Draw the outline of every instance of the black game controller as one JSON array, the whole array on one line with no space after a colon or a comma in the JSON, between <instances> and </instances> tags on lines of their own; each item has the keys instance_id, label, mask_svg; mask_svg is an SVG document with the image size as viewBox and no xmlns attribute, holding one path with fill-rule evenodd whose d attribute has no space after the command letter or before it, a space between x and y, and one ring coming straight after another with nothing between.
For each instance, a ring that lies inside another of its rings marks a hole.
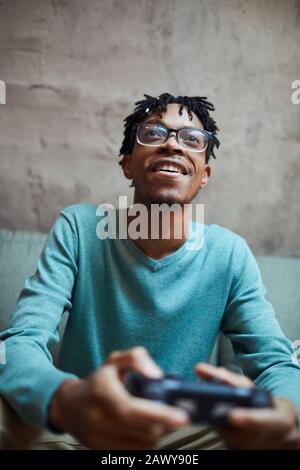
<instances>
[{"instance_id":1,"label":"black game controller","mask_svg":"<svg viewBox=\"0 0 300 470\"><path fill-rule=\"evenodd\" d=\"M133 395L139 397L157 401L166 404L183 408L189 415L192 422L202 424L227 424L227 413L234 407L262 408L267 407L273 407L272 398L270 392L254 388L236 387L225 384L217 380L201 381L186 381L176 375L169 374L160 379L155 379L149 378L135 372L129 371L125 380L125 388Z\"/></svg>"}]
</instances>

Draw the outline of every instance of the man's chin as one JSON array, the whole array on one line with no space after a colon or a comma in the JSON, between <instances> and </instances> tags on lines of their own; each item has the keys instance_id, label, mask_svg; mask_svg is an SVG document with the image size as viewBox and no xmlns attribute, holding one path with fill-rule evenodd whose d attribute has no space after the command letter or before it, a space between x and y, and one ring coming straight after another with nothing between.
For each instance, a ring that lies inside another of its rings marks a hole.
<instances>
[{"instance_id":1,"label":"man's chin","mask_svg":"<svg viewBox=\"0 0 300 470\"><path fill-rule=\"evenodd\" d=\"M136 202L138 202L148 206L152 204L165 204L169 206L174 204L178 204L181 206L190 202L190 200L187 200L186 195L181 194L179 191L148 191L150 192L143 191L139 191L137 187L135 189L135 198Z\"/></svg>"},{"instance_id":2,"label":"man's chin","mask_svg":"<svg viewBox=\"0 0 300 470\"><path fill-rule=\"evenodd\" d=\"M146 205L158 204L159 205L164 204L168 206L172 206L174 204L178 204L181 206L188 202L184 200L184 199L174 195L154 195L156 196L151 195L145 202Z\"/></svg>"}]
</instances>

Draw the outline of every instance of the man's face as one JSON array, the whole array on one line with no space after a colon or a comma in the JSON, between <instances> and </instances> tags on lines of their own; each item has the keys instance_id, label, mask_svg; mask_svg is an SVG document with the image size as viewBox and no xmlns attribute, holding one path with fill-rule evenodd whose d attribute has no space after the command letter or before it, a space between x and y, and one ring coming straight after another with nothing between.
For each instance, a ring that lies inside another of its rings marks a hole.
<instances>
[{"instance_id":1,"label":"man's face","mask_svg":"<svg viewBox=\"0 0 300 470\"><path fill-rule=\"evenodd\" d=\"M209 165L205 163L205 151L201 152L194 152L183 148L177 143L175 133L171 133L167 141L158 147L149 147L139 144L136 140L131 154L125 156L122 166L125 177L134 181L135 191L134 203L143 203L147 205L153 203L161 204L162 203L172 204L177 203L181 204L190 203L197 194L201 188L205 186L209 178L211 170ZM162 115L152 114L147 117L144 123L163 123L167 128L177 129L185 127L195 127L203 129L203 124L193 112L191 121L185 107L181 116L179 113L180 104L170 104ZM161 164L174 164L178 163L178 168L185 174L158 170Z\"/></svg>"}]
</instances>

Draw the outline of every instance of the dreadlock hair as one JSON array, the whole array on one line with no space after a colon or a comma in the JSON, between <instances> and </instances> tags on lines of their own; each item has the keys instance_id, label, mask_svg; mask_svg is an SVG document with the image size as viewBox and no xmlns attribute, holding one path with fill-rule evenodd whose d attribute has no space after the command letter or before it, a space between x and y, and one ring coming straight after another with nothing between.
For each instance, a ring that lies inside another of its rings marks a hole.
<instances>
[{"instance_id":1,"label":"dreadlock hair","mask_svg":"<svg viewBox=\"0 0 300 470\"><path fill-rule=\"evenodd\" d=\"M157 97L153 97L144 93L145 99L135 102L136 106L133 113L127 116L124 120L124 138L120 149L119 156L123 156L132 152L135 140L135 130L136 126L144 121L148 115L153 113L160 114L166 112L168 104L175 103L180 104L179 113L182 116L183 108L187 108L190 120L192 120L192 112L194 112L203 125L204 129L212 133L212 137L209 141L206 151L206 164L209 160L211 155L215 158L214 149L219 147L220 143L216 135L217 131L219 130L213 118L209 116L209 111L214 111L215 109L213 104L208 101L206 97L195 97L181 96L175 97L168 93L163 93ZM122 159L118 164L122 165Z\"/></svg>"}]
</instances>

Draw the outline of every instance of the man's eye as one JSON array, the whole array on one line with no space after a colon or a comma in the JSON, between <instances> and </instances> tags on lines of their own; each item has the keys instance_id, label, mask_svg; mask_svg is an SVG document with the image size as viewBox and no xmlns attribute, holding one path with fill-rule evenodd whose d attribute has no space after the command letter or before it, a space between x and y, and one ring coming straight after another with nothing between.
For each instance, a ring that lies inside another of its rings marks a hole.
<instances>
[{"instance_id":1,"label":"man's eye","mask_svg":"<svg viewBox=\"0 0 300 470\"><path fill-rule=\"evenodd\" d=\"M147 137L160 137L160 135L158 131L154 130L150 130L146 132L145 135Z\"/></svg>"},{"instance_id":2,"label":"man's eye","mask_svg":"<svg viewBox=\"0 0 300 470\"><path fill-rule=\"evenodd\" d=\"M187 136L186 136L184 140L191 142L198 142L198 139L193 135L189 135Z\"/></svg>"}]
</instances>

